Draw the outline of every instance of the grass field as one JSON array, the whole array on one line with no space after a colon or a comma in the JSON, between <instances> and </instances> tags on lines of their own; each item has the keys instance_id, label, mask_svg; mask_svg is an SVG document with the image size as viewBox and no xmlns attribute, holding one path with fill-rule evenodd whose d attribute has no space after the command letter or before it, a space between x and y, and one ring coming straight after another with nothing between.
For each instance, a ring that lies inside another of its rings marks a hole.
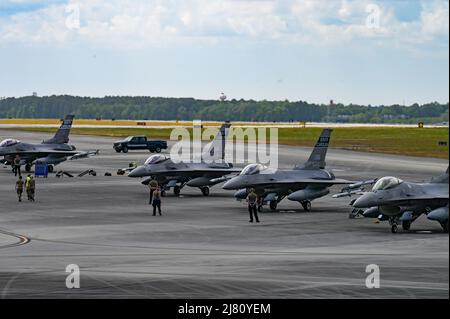
<instances>
[{"instance_id":1,"label":"grass field","mask_svg":"<svg viewBox=\"0 0 450 319\"><path fill-rule=\"evenodd\" d=\"M449 138L449 128L422 128L370 127L346 128L335 128L333 134L330 147L336 148L367 152L373 152L391 154L438 158L449 159L449 153L448 140ZM145 135L153 139L169 139L171 128L100 128L72 128L72 134L120 137L124 137L132 135ZM278 132L280 144L303 146L313 146L321 132L322 128L279 128ZM50 133L55 132L56 128L16 128L15 130L35 132L46 132ZM439 141L445 141L447 145L439 145Z\"/></svg>"}]
</instances>

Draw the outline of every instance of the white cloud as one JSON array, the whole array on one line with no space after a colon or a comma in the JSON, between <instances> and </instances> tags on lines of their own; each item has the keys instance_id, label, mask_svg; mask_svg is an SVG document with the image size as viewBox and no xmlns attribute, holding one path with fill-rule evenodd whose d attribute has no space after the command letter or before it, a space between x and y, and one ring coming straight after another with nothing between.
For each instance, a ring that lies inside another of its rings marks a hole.
<instances>
[{"instance_id":1,"label":"white cloud","mask_svg":"<svg viewBox=\"0 0 450 319\"><path fill-rule=\"evenodd\" d=\"M426 1L423 5L421 16L416 21L404 22L399 21L387 2L380 3L380 28L371 29L366 27L365 22L367 15L366 8L373 0L354 1L350 0L334 1L320 0L192 0L188 1L176 0L71 0L71 4L79 5L81 22L79 29L66 28L66 4L56 4L51 1L48 7L36 11L19 13L5 17L0 17L0 43L20 42L31 43L49 43L86 42L98 45L108 45L122 47L163 45L169 43L192 43L192 41L220 41L232 37L246 40L299 42L312 45L343 44L362 39L375 40L385 43L389 42L413 44L432 40L436 37L448 34L448 20L449 10L447 1ZM44 1L20 0L7 0L11 2L41 3Z\"/></svg>"}]
</instances>

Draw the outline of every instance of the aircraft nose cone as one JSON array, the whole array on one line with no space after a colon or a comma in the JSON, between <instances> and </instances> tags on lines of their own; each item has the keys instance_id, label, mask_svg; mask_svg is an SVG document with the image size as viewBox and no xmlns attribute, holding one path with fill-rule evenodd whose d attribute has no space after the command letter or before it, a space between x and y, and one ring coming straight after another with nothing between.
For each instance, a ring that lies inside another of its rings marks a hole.
<instances>
[{"instance_id":1,"label":"aircraft nose cone","mask_svg":"<svg viewBox=\"0 0 450 319\"><path fill-rule=\"evenodd\" d=\"M128 177L141 177L145 176L146 172L146 170L144 166L138 166L138 167L132 170L128 175Z\"/></svg>"},{"instance_id":2,"label":"aircraft nose cone","mask_svg":"<svg viewBox=\"0 0 450 319\"><path fill-rule=\"evenodd\" d=\"M377 199L375 194L373 193L366 193L358 198L353 204L352 206L356 208L367 208L375 206L379 206L377 204Z\"/></svg>"},{"instance_id":3,"label":"aircraft nose cone","mask_svg":"<svg viewBox=\"0 0 450 319\"><path fill-rule=\"evenodd\" d=\"M224 184L222 188L226 190L231 190L238 189L241 187L238 187L240 183L237 179L236 177L231 179Z\"/></svg>"}]
</instances>

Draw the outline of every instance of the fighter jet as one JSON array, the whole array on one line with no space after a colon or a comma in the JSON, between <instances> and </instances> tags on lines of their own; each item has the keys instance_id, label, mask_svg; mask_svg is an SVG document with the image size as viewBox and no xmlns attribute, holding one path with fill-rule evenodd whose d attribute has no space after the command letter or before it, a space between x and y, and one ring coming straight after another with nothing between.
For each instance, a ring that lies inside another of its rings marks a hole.
<instances>
[{"instance_id":1,"label":"fighter jet","mask_svg":"<svg viewBox=\"0 0 450 319\"><path fill-rule=\"evenodd\" d=\"M241 169L235 169L231 163L225 162L225 142L229 132L230 124L226 122L220 129L216 137L210 145L206 152L202 155L202 159L200 163L186 162L175 162L167 156L163 154L159 154L151 156L145 161L144 165L139 166L129 173L128 177L143 177L150 176L141 183L147 186L151 179L156 179L163 188L163 194L172 187L175 196L179 196L181 189L185 186L196 187L200 189L204 196L208 196L210 192L210 187L229 179L227 175L239 173ZM209 162L204 161L207 154Z\"/></svg>"},{"instance_id":2,"label":"fighter jet","mask_svg":"<svg viewBox=\"0 0 450 319\"><path fill-rule=\"evenodd\" d=\"M426 214L428 219L438 221L445 232L448 232L449 208L449 168L444 174L434 178L429 182L425 183L417 183L405 182L398 178L390 176L384 177L378 180L373 187L371 192L366 192L354 201L352 206L361 209L365 209L363 216L368 217L377 218L380 220L388 220L390 224L392 233L398 232L398 223L402 222L402 228L407 231L410 229L412 223L422 214Z\"/></svg>"},{"instance_id":3,"label":"fighter jet","mask_svg":"<svg viewBox=\"0 0 450 319\"><path fill-rule=\"evenodd\" d=\"M275 210L279 202L286 197L290 200L300 202L306 212L311 210L311 200L325 196L330 192L328 187L338 184L350 184L354 182L341 179L337 179L332 172L325 170L325 159L332 131L332 129L324 129L321 134L307 162L300 166L296 165L293 169L287 170L274 170L260 164L250 164L243 169L239 176L234 177L223 185L223 188L229 190L238 190L235 194L236 199L245 199L249 189L254 189L257 194L263 199L259 209L264 204L269 202L271 210Z\"/></svg>"},{"instance_id":4,"label":"fighter jet","mask_svg":"<svg viewBox=\"0 0 450 319\"><path fill-rule=\"evenodd\" d=\"M72 160L88 157L92 155L98 154L98 150L82 152L76 151L75 146L67 144L69 141L69 135L74 116L72 115L67 115L54 137L39 144L24 143L15 139L7 139L0 142L0 156L4 157L2 162L7 165L12 165L14 158L18 155L21 161L21 165L25 165L25 170L29 173L33 164L40 163L48 164L49 172L53 172L54 166L69 159Z\"/></svg>"}]
</instances>

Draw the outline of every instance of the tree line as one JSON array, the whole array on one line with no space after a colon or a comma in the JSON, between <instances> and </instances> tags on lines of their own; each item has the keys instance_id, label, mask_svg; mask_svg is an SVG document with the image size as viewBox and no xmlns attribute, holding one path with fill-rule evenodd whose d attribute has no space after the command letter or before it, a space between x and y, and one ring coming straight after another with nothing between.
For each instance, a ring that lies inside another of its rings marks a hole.
<instances>
[{"instance_id":1,"label":"tree line","mask_svg":"<svg viewBox=\"0 0 450 319\"><path fill-rule=\"evenodd\" d=\"M73 114L78 118L91 119L95 118L110 119L149 120L189 120L198 119L202 120L259 121L264 122L281 121L285 122L294 121L322 122L375 123L414 123L421 121L426 123L443 122L448 122L449 104L442 104L435 102L425 104L377 106L349 104L350 105L336 104L330 105L308 103L304 101L277 101L231 100L227 101L201 100L190 98L136 97L120 96L107 96L102 98L82 97L63 95L58 95L42 97L33 96L16 98L6 98L0 100L0 118L62 118L67 114Z\"/></svg>"}]
</instances>

